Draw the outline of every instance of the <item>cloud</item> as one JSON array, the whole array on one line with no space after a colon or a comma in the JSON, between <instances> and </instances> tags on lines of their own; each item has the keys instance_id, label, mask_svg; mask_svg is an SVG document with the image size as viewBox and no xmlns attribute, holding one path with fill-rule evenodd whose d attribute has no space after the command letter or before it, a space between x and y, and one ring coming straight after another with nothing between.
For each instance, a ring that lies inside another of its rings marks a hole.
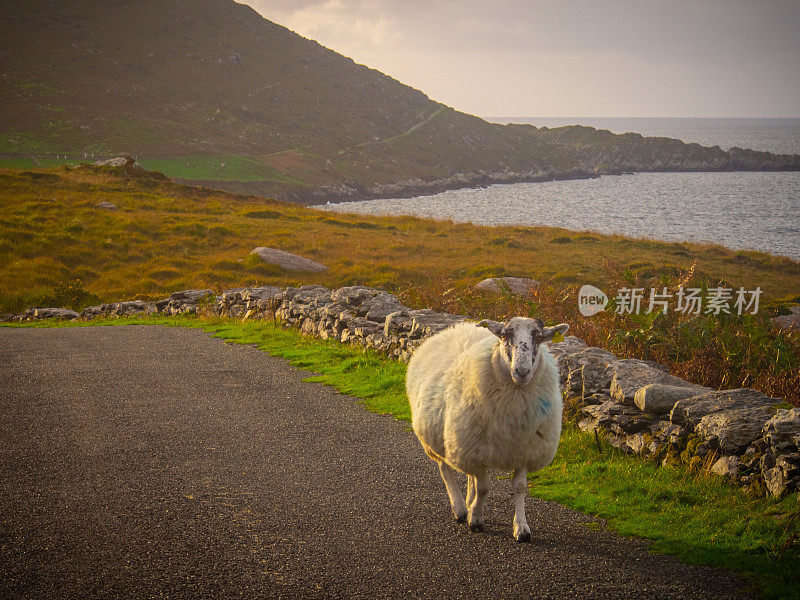
<instances>
[{"instance_id":1,"label":"cloud","mask_svg":"<svg viewBox=\"0 0 800 600\"><path fill-rule=\"evenodd\" d=\"M366 46L390 46L400 39L399 30L394 20L386 16L380 1L334 0L310 0L303 2L266 2L262 0L249 3L267 17L302 35L334 48L340 47L355 48Z\"/></svg>"},{"instance_id":2,"label":"cloud","mask_svg":"<svg viewBox=\"0 0 800 600\"><path fill-rule=\"evenodd\" d=\"M485 115L652 116L800 116L800 71L796 67L800 54L800 2L792 0L495 0L244 0L266 17L359 62L380 70L456 108Z\"/></svg>"}]
</instances>

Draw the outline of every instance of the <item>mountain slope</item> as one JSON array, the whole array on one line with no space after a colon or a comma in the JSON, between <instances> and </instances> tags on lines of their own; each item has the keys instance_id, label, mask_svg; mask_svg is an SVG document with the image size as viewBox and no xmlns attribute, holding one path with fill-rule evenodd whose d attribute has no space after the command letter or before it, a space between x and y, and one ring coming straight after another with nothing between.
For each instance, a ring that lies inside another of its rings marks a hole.
<instances>
[{"instance_id":1,"label":"mountain slope","mask_svg":"<svg viewBox=\"0 0 800 600\"><path fill-rule=\"evenodd\" d=\"M259 16L253 9L229 0L144 0L134 3L117 0L31 0L0 3L0 153L15 157L60 154L134 154L146 165L187 181L202 182L214 187L304 200L324 198L342 199L428 192L496 181L531 181L563 177L581 177L631 170L667 170L800 169L800 157L707 148L666 139L614 134L583 127L550 129L521 125L496 125L436 103L421 92L325 48Z\"/></svg>"},{"instance_id":2,"label":"mountain slope","mask_svg":"<svg viewBox=\"0 0 800 600\"><path fill-rule=\"evenodd\" d=\"M145 0L137 2L98 0L61 1L28 0L5 3L0 14L0 37L3 47L0 127L5 137L0 147L4 151L128 151L141 154L190 154L214 152L265 154L292 147L312 146L317 150L336 149L408 129L440 108L422 93L265 20L249 7L223 0Z\"/></svg>"}]
</instances>

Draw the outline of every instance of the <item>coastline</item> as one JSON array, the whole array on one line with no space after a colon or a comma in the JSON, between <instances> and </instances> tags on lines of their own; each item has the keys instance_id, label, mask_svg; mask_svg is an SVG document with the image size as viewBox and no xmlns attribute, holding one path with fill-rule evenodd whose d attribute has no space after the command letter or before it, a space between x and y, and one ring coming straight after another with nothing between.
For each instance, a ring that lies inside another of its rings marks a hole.
<instances>
[{"instance_id":1,"label":"coastline","mask_svg":"<svg viewBox=\"0 0 800 600\"><path fill-rule=\"evenodd\" d=\"M338 185L306 186L268 181L251 182L223 180L203 180L172 178L176 183L219 190L232 193L261 196L308 206L370 200L427 196L458 189L477 189L496 184L531 183L598 178L603 176L645 173L790 172L800 171L800 155L779 155L787 159L786 163L777 165L768 163L748 168L740 168L736 165L710 166L697 165L684 168L668 166L647 168L601 167L589 170L578 167L564 171L553 170L518 172L509 171L457 173L448 177L429 180L416 178L399 180L392 183L365 185L349 182Z\"/></svg>"}]
</instances>

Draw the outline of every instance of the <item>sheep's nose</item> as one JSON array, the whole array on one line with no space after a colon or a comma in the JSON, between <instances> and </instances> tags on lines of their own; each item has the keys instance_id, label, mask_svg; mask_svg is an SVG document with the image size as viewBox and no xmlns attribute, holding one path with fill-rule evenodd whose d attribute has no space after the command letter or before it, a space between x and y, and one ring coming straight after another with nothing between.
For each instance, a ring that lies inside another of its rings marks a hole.
<instances>
[{"instance_id":1,"label":"sheep's nose","mask_svg":"<svg viewBox=\"0 0 800 600\"><path fill-rule=\"evenodd\" d=\"M520 379L524 379L528 374L531 370L528 368L522 368L518 367L514 370Z\"/></svg>"}]
</instances>

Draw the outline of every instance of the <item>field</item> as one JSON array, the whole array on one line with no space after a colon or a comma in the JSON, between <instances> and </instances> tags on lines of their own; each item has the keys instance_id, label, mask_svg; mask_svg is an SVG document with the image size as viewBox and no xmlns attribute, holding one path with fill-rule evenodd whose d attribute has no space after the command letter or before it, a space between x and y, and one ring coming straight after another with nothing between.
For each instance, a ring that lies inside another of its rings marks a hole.
<instances>
[{"instance_id":1,"label":"field","mask_svg":"<svg viewBox=\"0 0 800 600\"><path fill-rule=\"evenodd\" d=\"M147 169L163 173L169 177L188 180L257 182L262 181L271 181L285 183L303 183L294 177L288 176L257 158L238 155L229 154L225 155L197 155L174 157L140 157L137 161ZM47 157L33 155L25 156L0 158L0 168L15 169L34 169L42 167L75 166L92 162L100 159L82 158L57 158L55 154Z\"/></svg>"},{"instance_id":2,"label":"field","mask_svg":"<svg viewBox=\"0 0 800 600\"><path fill-rule=\"evenodd\" d=\"M158 299L173 291L189 288L223 289L249 285L298 285L316 283L332 287L357 284L379 286L398 294L407 305L498 319L521 313L572 324L572 332L592 344L609 348L619 356L649 358L666 364L677 374L695 382L721 387L752 387L800 404L800 343L797 336L774 331L766 318L800 302L800 262L757 252L736 252L717 246L686 243L667 243L543 227L486 227L405 217L383 218L332 214L272 200L177 185L156 173L94 167L62 168L47 170L0 170L0 311L18 313L30 306L57 305L78 308L94 303L131 299ZM588 319L577 314L577 289L588 282L612 295L622 287L726 286L751 290L761 286L763 293L758 316L665 314L617 315L610 311ZM317 274L293 274L260 262L250 251L257 246L277 247L324 263L330 270ZM483 278L504 275L531 277L543 283L530 298L494 297L474 292L473 285ZM99 201L113 202L118 210L96 209Z\"/></svg>"},{"instance_id":3,"label":"field","mask_svg":"<svg viewBox=\"0 0 800 600\"><path fill-rule=\"evenodd\" d=\"M220 156L188 156L177 158L143 158L138 160L145 168L161 172L170 177L190 180L245 181L264 181L297 182L294 178L288 177L271 167L266 165L254 158L236 155L224 155Z\"/></svg>"}]
</instances>

